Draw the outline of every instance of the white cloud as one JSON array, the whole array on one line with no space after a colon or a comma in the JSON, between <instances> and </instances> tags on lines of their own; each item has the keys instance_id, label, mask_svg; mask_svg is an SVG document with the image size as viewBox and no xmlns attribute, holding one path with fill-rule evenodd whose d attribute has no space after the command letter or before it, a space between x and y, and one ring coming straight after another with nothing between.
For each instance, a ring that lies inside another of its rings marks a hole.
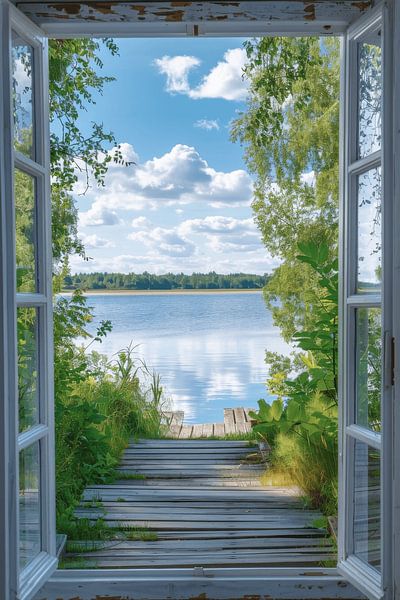
<instances>
[{"instance_id":1,"label":"white cloud","mask_svg":"<svg viewBox=\"0 0 400 600\"><path fill-rule=\"evenodd\" d=\"M205 238L210 249L217 253L238 252L247 253L262 250L262 245L260 239L260 234L251 218L247 219L239 219L231 217L217 216L208 216L202 219L194 219L183 221L179 227L179 231L185 235L194 234L202 234Z\"/></svg>"},{"instance_id":2,"label":"white cloud","mask_svg":"<svg viewBox=\"0 0 400 600\"><path fill-rule=\"evenodd\" d=\"M208 165L207 161L203 159L194 147L178 143L169 152L141 163L136 159L136 164L127 167L120 164L110 163L104 187L97 187L93 181L89 182L91 186L85 196L93 201L91 208L80 215L80 226L116 225L121 221L116 211L136 211L146 209L156 210L162 205L177 206L199 202L215 207L232 206L245 206L251 203L253 188L252 180L245 170L239 169L230 172L217 171ZM129 144L121 144L121 151L125 160L137 155ZM84 175L80 174L80 180L74 192L80 193L87 185Z\"/></svg>"},{"instance_id":3,"label":"white cloud","mask_svg":"<svg viewBox=\"0 0 400 600\"><path fill-rule=\"evenodd\" d=\"M85 247L89 249L92 248L107 248L114 247L114 245L111 241L93 234L94 235L82 235L82 241Z\"/></svg>"},{"instance_id":4,"label":"white cloud","mask_svg":"<svg viewBox=\"0 0 400 600\"><path fill-rule=\"evenodd\" d=\"M104 205L94 203L90 209L79 214L79 222L80 226L97 226L108 225L106 226L116 225L120 223L120 219L115 211L107 209Z\"/></svg>"},{"instance_id":5,"label":"white cloud","mask_svg":"<svg viewBox=\"0 0 400 600\"><path fill-rule=\"evenodd\" d=\"M134 229L147 228L151 226L151 224L150 220L145 217L141 216L136 218L132 220L131 225Z\"/></svg>"},{"instance_id":6,"label":"white cloud","mask_svg":"<svg viewBox=\"0 0 400 600\"><path fill-rule=\"evenodd\" d=\"M175 228L167 229L159 227L156 228L132 233L127 236L130 240L139 242L157 254L173 257L185 257L192 256L195 252L195 246L190 240L179 234Z\"/></svg>"},{"instance_id":7,"label":"white cloud","mask_svg":"<svg viewBox=\"0 0 400 600\"><path fill-rule=\"evenodd\" d=\"M201 232L212 234L217 233L221 234L226 233L233 233L254 231L255 235L257 232L253 219L239 219L238 218L215 215L211 216L208 216L202 219L192 219L184 221L180 226L181 231L188 233L203 233Z\"/></svg>"},{"instance_id":8,"label":"white cloud","mask_svg":"<svg viewBox=\"0 0 400 600\"><path fill-rule=\"evenodd\" d=\"M242 101L246 99L247 95L248 83L243 78L243 69L246 63L246 53L244 49L240 48L226 50L223 60L218 63L203 79L201 83L197 88L190 90L189 94L191 98L197 99L202 98L222 98L226 100Z\"/></svg>"},{"instance_id":9,"label":"white cloud","mask_svg":"<svg viewBox=\"0 0 400 600\"><path fill-rule=\"evenodd\" d=\"M154 65L156 66L159 72L165 75L167 79L166 84L166 90L171 93L190 93L190 88L188 78L189 73L193 68L197 67L202 63L199 59L193 56L179 55L173 57L166 55L161 58L154 61Z\"/></svg>"},{"instance_id":10,"label":"white cloud","mask_svg":"<svg viewBox=\"0 0 400 600\"><path fill-rule=\"evenodd\" d=\"M178 55L173 57L166 55L160 59L156 59L154 63L158 70L167 77L166 90L171 93L182 93L193 99L218 98L233 101L243 101L247 98L248 83L243 77L243 69L246 63L246 51L240 47L227 50L224 54L223 59L206 74L198 86L191 87L189 81L189 75L192 70L200 65L200 60L192 56L182 56Z\"/></svg>"},{"instance_id":11,"label":"white cloud","mask_svg":"<svg viewBox=\"0 0 400 600\"><path fill-rule=\"evenodd\" d=\"M219 130L220 128L219 124L217 120L205 119L199 119L194 123L194 127L195 127L209 131L214 130Z\"/></svg>"}]
</instances>

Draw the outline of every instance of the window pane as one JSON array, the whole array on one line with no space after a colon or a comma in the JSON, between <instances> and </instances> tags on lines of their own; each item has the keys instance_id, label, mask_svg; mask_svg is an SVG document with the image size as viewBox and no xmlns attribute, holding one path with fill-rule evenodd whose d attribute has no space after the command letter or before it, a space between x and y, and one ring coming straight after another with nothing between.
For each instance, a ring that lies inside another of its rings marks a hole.
<instances>
[{"instance_id":1,"label":"window pane","mask_svg":"<svg viewBox=\"0 0 400 600\"><path fill-rule=\"evenodd\" d=\"M39 422L39 396L38 373L38 313L36 308L18 308L17 315L18 347L18 381L19 407L19 432L24 431Z\"/></svg>"},{"instance_id":2,"label":"window pane","mask_svg":"<svg viewBox=\"0 0 400 600\"><path fill-rule=\"evenodd\" d=\"M20 566L21 570L41 551L40 500L40 466L39 441L20 452L19 467L19 524Z\"/></svg>"},{"instance_id":3,"label":"window pane","mask_svg":"<svg viewBox=\"0 0 400 600\"><path fill-rule=\"evenodd\" d=\"M37 241L36 228L36 198L35 181L33 177L16 168L15 171L15 208L16 230L16 268L17 292L37 292L36 261L36 245Z\"/></svg>"},{"instance_id":4,"label":"window pane","mask_svg":"<svg viewBox=\"0 0 400 600\"><path fill-rule=\"evenodd\" d=\"M380 32L375 32L370 39L359 44L358 49L359 71L359 114L358 149L360 158L368 155L380 149L381 145L381 113L382 91L382 69L380 39Z\"/></svg>"},{"instance_id":5,"label":"window pane","mask_svg":"<svg viewBox=\"0 0 400 600\"><path fill-rule=\"evenodd\" d=\"M14 147L21 152L33 159L35 158L34 153L33 112L33 48L26 43L23 39L13 32L12 43L12 65L13 87L14 134Z\"/></svg>"},{"instance_id":6,"label":"window pane","mask_svg":"<svg viewBox=\"0 0 400 600\"><path fill-rule=\"evenodd\" d=\"M381 428L381 405L382 355L381 310L377 308L359 308L356 312L356 407L356 423L379 432Z\"/></svg>"},{"instance_id":7,"label":"window pane","mask_svg":"<svg viewBox=\"0 0 400 600\"><path fill-rule=\"evenodd\" d=\"M381 524L380 491L381 487L380 474L380 452L359 441L354 441L355 456L354 523L354 553L357 557L379 570L381 566L380 552L381 548Z\"/></svg>"},{"instance_id":8,"label":"window pane","mask_svg":"<svg viewBox=\"0 0 400 600\"><path fill-rule=\"evenodd\" d=\"M358 177L358 198L357 202L358 218L358 266L357 289L357 293L375 293L379 292L381 283L381 168L377 167L366 172Z\"/></svg>"}]
</instances>

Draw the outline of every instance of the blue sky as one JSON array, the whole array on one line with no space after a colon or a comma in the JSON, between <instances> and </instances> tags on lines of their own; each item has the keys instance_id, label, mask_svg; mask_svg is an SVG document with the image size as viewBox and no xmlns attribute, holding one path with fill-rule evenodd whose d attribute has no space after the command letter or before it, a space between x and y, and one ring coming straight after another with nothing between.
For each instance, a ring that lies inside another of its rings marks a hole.
<instances>
[{"instance_id":1,"label":"blue sky","mask_svg":"<svg viewBox=\"0 0 400 600\"><path fill-rule=\"evenodd\" d=\"M113 131L127 160L134 160L136 164L130 167L111 166L103 190L92 185L83 197L84 180L78 183L75 193L80 213L79 231L91 259L88 263L74 257L71 264L72 271L168 272L216 271L226 273L240 271L262 273L270 271L275 264L261 244L251 213L252 179L246 171L242 156L243 149L229 140L229 123L245 106L247 87L241 76L245 56L240 39L188 39L122 39L117 41L120 51L120 57L111 57L106 50L102 51L103 73L115 75L116 80L106 85L103 96L96 97L96 104L81 116L81 125L86 129L91 121L103 122L106 128Z\"/></svg>"}]
</instances>

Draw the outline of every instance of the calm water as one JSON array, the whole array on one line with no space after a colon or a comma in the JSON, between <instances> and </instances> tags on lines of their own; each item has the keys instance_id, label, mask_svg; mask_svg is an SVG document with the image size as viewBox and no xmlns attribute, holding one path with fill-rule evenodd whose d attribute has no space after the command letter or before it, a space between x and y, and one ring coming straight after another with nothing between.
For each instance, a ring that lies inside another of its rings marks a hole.
<instances>
[{"instance_id":1,"label":"calm water","mask_svg":"<svg viewBox=\"0 0 400 600\"><path fill-rule=\"evenodd\" d=\"M88 295L89 305L93 307L96 317L90 329L92 333L100 320L109 319L113 322L113 331L102 344L98 344L94 347L110 357L131 342L140 345L138 352L145 360L148 366L160 373L166 394L172 401L174 410L184 410L186 422L222 422L224 408L237 406L256 407L259 397L267 398L264 382L266 375L264 360L265 349L287 353L288 348L279 335L279 330L273 327L271 317L265 306L261 293L199 293L201 294L148 295L119 296L115 295Z\"/></svg>"}]
</instances>

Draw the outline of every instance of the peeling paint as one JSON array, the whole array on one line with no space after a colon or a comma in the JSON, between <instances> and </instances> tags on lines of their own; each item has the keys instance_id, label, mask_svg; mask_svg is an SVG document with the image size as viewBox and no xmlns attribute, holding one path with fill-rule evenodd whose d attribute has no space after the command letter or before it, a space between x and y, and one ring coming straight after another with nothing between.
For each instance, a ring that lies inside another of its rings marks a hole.
<instances>
[{"instance_id":1,"label":"peeling paint","mask_svg":"<svg viewBox=\"0 0 400 600\"><path fill-rule=\"evenodd\" d=\"M363 1L365 2L352 2L352 6L359 9L362 12L368 9L371 5L369 2Z\"/></svg>"},{"instance_id":2,"label":"peeling paint","mask_svg":"<svg viewBox=\"0 0 400 600\"><path fill-rule=\"evenodd\" d=\"M76 22L94 21L103 22L138 22L145 21L150 23L165 22L182 22L194 24L213 21L248 22L260 21L267 22L284 20L299 23L315 22L320 24L320 32L335 31L329 24L330 20L337 25L339 20L342 24L342 29L356 19L359 14L367 9L372 4L367 0L300 0L236 1L231 2L223 0L209 2L169 1L145 1L133 4L126 0L84 0L80 2L73 0L53 0L49 2L16 0L17 6L33 20L39 20L43 23L54 21L67 17Z\"/></svg>"},{"instance_id":3,"label":"peeling paint","mask_svg":"<svg viewBox=\"0 0 400 600\"><path fill-rule=\"evenodd\" d=\"M316 19L315 4L316 3L311 3L307 2L304 7L304 11L305 13L304 17L306 20L313 21Z\"/></svg>"}]
</instances>

